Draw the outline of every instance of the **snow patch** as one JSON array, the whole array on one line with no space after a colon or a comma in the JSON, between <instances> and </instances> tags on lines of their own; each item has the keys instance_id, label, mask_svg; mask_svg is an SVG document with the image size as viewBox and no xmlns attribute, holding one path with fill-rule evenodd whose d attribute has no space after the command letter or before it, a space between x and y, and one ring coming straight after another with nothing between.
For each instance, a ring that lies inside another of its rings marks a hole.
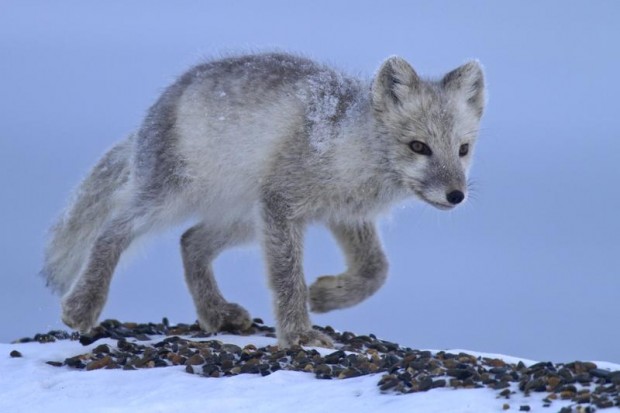
<instances>
[{"instance_id":1,"label":"snow patch","mask_svg":"<svg viewBox=\"0 0 620 413\"><path fill-rule=\"evenodd\" d=\"M45 361L60 360L88 352L100 344L116 345L116 340L103 339L84 347L76 341L65 340L44 344L35 342L15 344L0 344L0 412L35 412L44 408L47 413L75 411L102 412L182 412L187 413L213 411L220 413L239 412L265 413L299 411L323 413L327 411L346 413L415 411L429 413L499 412L506 402L512 411L518 411L521 405L529 405L532 412L548 412L541 402L546 393L527 396L517 393L508 400L498 398L497 392L487 388L454 390L445 388L407 395L381 394L377 385L380 374L340 380L317 380L310 374L288 371L278 371L266 377L247 374L222 378L207 378L186 373L182 366L136 370L132 371L112 370L81 371L63 367L51 367ZM262 336L239 336L222 334L213 338L223 342L244 346L251 343L259 347L276 344L275 339ZM495 354L475 353L480 356L498 358L511 362L524 361L527 365L534 362ZM557 411L571 402L558 400L553 402L552 409ZM601 367L618 370L620 366L610 363L600 363ZM23 356L11 359L8 354L15 349ZM332 350L319 349L323 355ZM153 336L153 341L163 338Z\"/></svg>"}]
</instances>

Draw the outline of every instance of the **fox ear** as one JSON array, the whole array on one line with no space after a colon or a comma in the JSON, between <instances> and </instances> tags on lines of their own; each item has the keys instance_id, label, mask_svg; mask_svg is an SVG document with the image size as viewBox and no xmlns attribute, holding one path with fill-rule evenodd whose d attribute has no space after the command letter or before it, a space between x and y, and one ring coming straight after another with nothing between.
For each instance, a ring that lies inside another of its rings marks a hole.
<instances>
[{"instance_id":1,"label":"fox ear","mask_svg":"<svg viewBox=\"0 0 620 413\"><path fill-rule=\"evenodd\" d=\"M484 76L482 68L478 61L472 60L445 75L441 82L444 89L456 92L463 95L469 104L479 116L482 116L486 100L484 81Z\"/></svg>"},{"instance_id":2,"label":"fox ear","mask_svg":"<svg viewBox=\"0 0 620 413\"><path fill-rule=\"evenodd\" d=\"M373 107L379 111L383 111L387 109L389 105L396 105L402 103L406 96L416 89L420 81L419 77L409 63L402 58L395 56L389 58L384 62L375 76L372 85L371 94Z\"/></svg>"}]
</instances>

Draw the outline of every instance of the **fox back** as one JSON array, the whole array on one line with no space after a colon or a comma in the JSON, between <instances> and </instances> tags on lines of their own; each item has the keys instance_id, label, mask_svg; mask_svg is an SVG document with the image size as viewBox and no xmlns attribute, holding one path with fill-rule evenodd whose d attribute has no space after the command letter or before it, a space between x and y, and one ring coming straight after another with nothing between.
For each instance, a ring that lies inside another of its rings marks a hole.
<instances>
[{"instance_id":1,"label":"fox back","mask_svg":"<svg viewBox=\"0 0 620 413\"><path fill-rule=\"evenodd\" d=\"M414 195L438 208L448 209L463 201L467 194L467 176L485 100L482 70L476 62L470 62L436 81L422 80L401 57L388 59L371 82L357 79L304 58L283 54L267 54L237 57L207 63L195 68L179 79L150 111L136 142L136 164L139 186L163 192L153 197L163 200L170 196L183 202L179 209L208 207L210 216L217 210L231 216L236 209L242 216L259 200L261 184L269 179L282 180L279 185L289 186L300 213L324 218L330 215L373 214L391 205L393 201Z\"/></svg>"}]
</instances>

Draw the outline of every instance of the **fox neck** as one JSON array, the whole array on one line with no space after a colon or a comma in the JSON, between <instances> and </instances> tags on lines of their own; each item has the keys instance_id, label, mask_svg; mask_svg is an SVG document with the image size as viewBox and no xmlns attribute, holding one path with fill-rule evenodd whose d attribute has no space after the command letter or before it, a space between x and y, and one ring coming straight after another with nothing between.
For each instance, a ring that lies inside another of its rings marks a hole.
<instances>
[{"instance_id":1,"label":"fox neck","mask_svg":"<svg viewBox=\"0 0 620 413\"><path fill-rule=\"evenodd\" d=\"M337 139L331 150L332 166L334 173L334 181L339 183L339 190L345 199L358 199L364 204L366 212L371 215L375 215L409 196L399 183L398 178L391 169L382 142L381 129L376 120L369 101L360 102L355 109L350 111L341 128L341 138Z\"/></svg>"}]
</instances>

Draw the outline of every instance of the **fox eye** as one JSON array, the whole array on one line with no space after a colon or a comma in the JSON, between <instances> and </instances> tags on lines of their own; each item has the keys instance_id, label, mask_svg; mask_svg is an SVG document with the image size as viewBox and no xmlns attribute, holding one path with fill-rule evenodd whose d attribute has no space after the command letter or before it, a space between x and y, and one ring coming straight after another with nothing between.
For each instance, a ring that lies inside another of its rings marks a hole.
<instances>
[{"instance_id":1,"label":"fox eye","mask_svg":"<svg viewBox=\"0 0 620 413\"><path fill-rule=\"evenodd\" d=\"M420 141L412 141L409 145L410 149L414 152L422 155L429 156L433 153L432 152L428 145Z\"/></svg>"},{"instance_id":2,"label":"fox eye","mask_svg":"<svg viewBox=\"0 0 620 413\"><path fill-rule=\"evenodd\" d=\"M464 144L460 146L459 151L459 156L462 157L468 154L469 150L469 144Z\"/></svg>"}]
</instances>

